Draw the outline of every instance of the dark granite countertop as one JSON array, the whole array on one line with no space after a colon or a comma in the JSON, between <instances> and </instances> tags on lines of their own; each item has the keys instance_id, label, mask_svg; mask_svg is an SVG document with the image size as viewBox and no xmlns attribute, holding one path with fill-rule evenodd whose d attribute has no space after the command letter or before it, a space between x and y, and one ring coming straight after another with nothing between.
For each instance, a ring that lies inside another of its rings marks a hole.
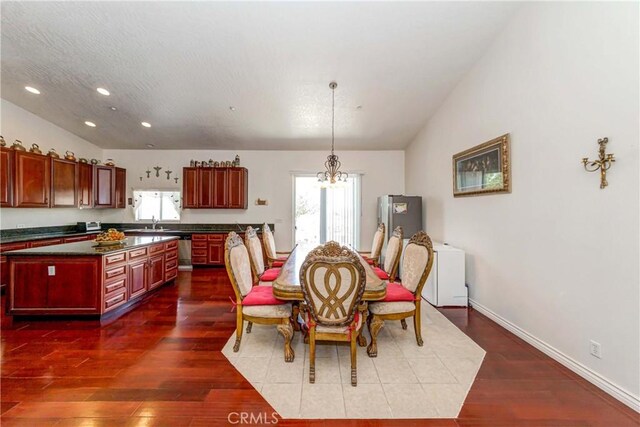
<instances>
[{"instance_id":1,"label":"dark granite countertop","mask_svg":"<svg viewBox=\"0 0 640 427\"><path fill-rule=\"evenodd\" d=\"M110 228L115 228L121 231L139 234L149 233L151 235L167 235L185 237L199 233L227 233L233 231L240 232L244 232L249 225L261 232L263 224L203 224L161 223L156 227L162 227L162 230L144 230L145 226L150 228L152 224L144 223L102 223L102 230L106 230ZM53 238L78 236L99 233L99 231L87 232L78 232L75 225L68 225L66 226L58 226L16 229L0 230L0 244L12 243ZM269 224L272 230L274 230L274 224Z\"/></svg>"},{"instance_id":2,"label":"dark granite countertop","mask_svg":"<svg viewBox=\"0 0 640 427\"><path fill-rule=\"evenodd\" d=\"M4 252L3 255L9 256L71 256L104 255L161 242L165 242L178 239L178 236L135 236L126 238L124 243L120 245L108 246L99 246L93 241L88 241L55 245Z\"/></svg>"}]
</instances>

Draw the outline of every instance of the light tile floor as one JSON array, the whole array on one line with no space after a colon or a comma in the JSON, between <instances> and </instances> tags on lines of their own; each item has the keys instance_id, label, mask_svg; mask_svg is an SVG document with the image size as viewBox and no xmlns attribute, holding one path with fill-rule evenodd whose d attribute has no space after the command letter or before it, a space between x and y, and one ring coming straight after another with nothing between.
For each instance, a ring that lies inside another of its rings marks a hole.
<instances>
[{"instance_id":1,"label":"light tile floor","mask_svg":"<svg viewBox=\"0 0 640 427\"><path fill-rule=\"evenodd\" d=\"M423 301L422 335L424 340L423 348L416 345L412 323L409 318L407 331L402 329L399 321L386 322L378 337L378 358L369 358L365 348L358 347L357 371L358 387L350 386L350 366L349 347L345 344L319 343L316 358L316 381L313 385L308 382L309 363L307 349L300 334L296 332L292 343L295 353L294 363L285 363L283 355L283 339L273 326L253 325L252 334L244 332L239 353L232 351L235 334L230 337L222 352L242 375L252 384L283 418L381 418L453 418L457 416L485 356L485 351L429 304ZM367 330L364 334L370 339Z\"/></svg>"}]
</instances>

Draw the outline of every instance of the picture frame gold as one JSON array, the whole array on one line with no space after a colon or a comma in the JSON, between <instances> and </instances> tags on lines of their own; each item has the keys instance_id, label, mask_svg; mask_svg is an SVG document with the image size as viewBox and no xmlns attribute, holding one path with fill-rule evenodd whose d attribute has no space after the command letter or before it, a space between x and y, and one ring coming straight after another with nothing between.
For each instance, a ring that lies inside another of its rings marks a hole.
<instances>
[{"instance_id":1,"label":"picture frame gold","mask_svg":"<svg viewBox=\"0 0 640 427\"><path fill-rule=\"evenodd\" d=\"M452 155L453 181L453 197L459 197L501 193L510 193L512 184L511 179L510 152L510 135L508 133L459 153Z\"/></svg>"}]
</instances>

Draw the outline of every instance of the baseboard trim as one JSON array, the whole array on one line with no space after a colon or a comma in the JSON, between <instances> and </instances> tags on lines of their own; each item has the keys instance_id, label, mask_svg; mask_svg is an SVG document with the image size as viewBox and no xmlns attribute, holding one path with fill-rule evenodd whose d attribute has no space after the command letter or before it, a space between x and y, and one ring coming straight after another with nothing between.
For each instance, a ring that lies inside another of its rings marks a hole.
<instances>
[{"instance_id":1,"label":"baseboard trim","mask_svg":"<svg viewBox=\"0 0 640 427\"><path fill-rule=\"evenodd\" d=\"M597 373L584 365L561 352L552 346L529 333L491 310L475 300L470 298L471 306L479 312L536 348L596 386L605 392L637 412L640 412L640 397L636 396L607 379Z\"/></svg>"}]
</instances>

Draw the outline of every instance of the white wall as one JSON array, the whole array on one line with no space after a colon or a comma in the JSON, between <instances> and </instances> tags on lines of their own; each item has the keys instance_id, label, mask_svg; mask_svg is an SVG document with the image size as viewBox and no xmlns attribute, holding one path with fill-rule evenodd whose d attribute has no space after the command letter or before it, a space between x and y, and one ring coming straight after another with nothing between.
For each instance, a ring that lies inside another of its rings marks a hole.
<instances>
[{"instance_id":1,"label":"white wall","mask_svg":"<svg viewBox=\"0 0 640 427\"><path fill-rule=\"evenodd\" d=\"M4 136L8 146L12 145L15 139L21 140L26 149L30 148L33 143L37 143L44 154L53 148L62 156L68 150L74 152L77 158L102 158L102 150L89 142L1 98L0 103L0 135ZM87 221L95 218L95 212L70 208L43 209L33 208L21 208L17 209L3 208L0 212L0 225L2 229L14 228L19 224L30 227L74 224L78 221ZM35 96L27 94L26 96Z\"/></svg>"},{"instance_id":2,"label":"white wall","mask_svg":"<svg viewBox=\"0 0 640 427\"><path fill-rule=\"evenodd\" d=\"M604 378L600 385L628 403L637 403L640 385L639 204L639 88L638 3L537 3L524 6L486 53L439 108L406 151L406 190L425 197L427 231L435 238L467 251L467 279L473 300L572 359L575 368L581 366ZM451 155L508 132L512 135L513 193L453 199ZM597 138L609 137L608 152L614 152L618 160L608 174L609 188L599 190L599 174L584 172L581 157L597 157ZM590 339L602 344L602 360L589 355Z\"/></svg>"},{"instance_id":3,"label":"white wall","mask_svg":"<svg viewBox=\"0 0 640 427\"><path fill-rule=\"evenodd\" d=\"M235 151L185 150L105 150L104 158L113 158L116 164L127 169L127 197L131 197L133 189L182 189L182 168L189 165L190 160L233 160L236 154L240 154L241 166L248 168L249 183L248 196L249 202L247 210L214 210L187 209L182 211L181 223L275 223L278 250L289 250L292 243L292 204L293 172L316 172L322 169L328 152L307 151ZM361 248L369 248L377 219L376 209L377 196L385 194L402 194L404 190L404 151L348 151L338 153L345 171L362 173L362 199ZM134 216L132 208L105 211L102 220L112 222L134 222ZM180 177L178 183L166 179L164 172L168 168ZM268 199L268 206L255 206L256 198ZM158 179L152 168L157 165L163 168ZM152 178L147 180L145 172L149 168L152 172Z\"/></svg>"}]
</instances>

